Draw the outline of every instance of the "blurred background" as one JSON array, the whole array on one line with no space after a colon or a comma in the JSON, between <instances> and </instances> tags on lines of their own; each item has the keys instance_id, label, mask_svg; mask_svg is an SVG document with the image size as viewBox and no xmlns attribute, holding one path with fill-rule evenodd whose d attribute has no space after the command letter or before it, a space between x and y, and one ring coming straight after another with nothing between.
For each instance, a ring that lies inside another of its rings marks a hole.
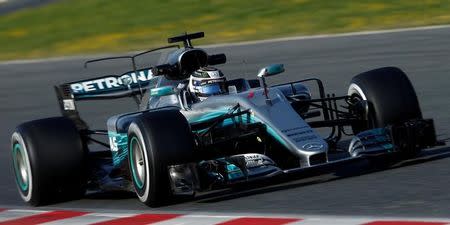
<instances>
[{"instance_id":1,"label":"blurred background","mask_svg":"<svg viewBox=\"0 0 450 225\"><path fill-rule=\"evenodd\" d=\"M47 57L99 53L109 53L124 52L153 47L164 43L167 37L184 32L206 31L207 38L200 40L199 44L245 41L303 35L336 33L445 24L450 23L450 0L342 0L338 1L320 0L284 0L280 1L258 0L156 0L137 1L117 0L112 1L104 0L0 0L0 60Z\"/></svg>"}]
</instances>

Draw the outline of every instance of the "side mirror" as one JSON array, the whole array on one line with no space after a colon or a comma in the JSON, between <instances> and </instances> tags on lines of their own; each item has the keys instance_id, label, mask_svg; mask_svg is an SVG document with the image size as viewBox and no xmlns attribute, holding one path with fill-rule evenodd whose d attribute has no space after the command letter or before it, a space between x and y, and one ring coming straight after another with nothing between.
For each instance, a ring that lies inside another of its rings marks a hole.
<instances>
[{"instance_id":1,"label":"side mirror","mask_svg":"<svg viewBox=\"0 0 450 225\"><path fill-rule=\"evenodd\" d=\"M264 94L266 98L266 104L271 105L272 105L271 99L269 97L268 88L266 83L265 78L271 76L281 73L285 71L284 66L283 64L273 64L263 68L259 71L258 76L262 84L264 90Z\"/></svg>"},{"instance_id":2,"label":"side mirror","mask_svg":"<svg viewBox=\"0 0 450 225\"><path fill-rule=\"evenodd\" d=\"M150 96L156 97L157 95L158 97L171 95L176 93L176 91L174 87L170 86L162 86L164 87L155 88L151 89L150 92Z\"/></svg>"},{"instance_id":3,"label":"side mirror","mask_svg":"<svg viewBox=\"0 0 450 225\"><path fill-rule=\"evenodd\" d=\"M258 74L257 76L261 78L271 76L278 74L279 74L285 71L284 66L283 64L274 64L270 65L261 69Z\"/></svg>"}]
</instances>

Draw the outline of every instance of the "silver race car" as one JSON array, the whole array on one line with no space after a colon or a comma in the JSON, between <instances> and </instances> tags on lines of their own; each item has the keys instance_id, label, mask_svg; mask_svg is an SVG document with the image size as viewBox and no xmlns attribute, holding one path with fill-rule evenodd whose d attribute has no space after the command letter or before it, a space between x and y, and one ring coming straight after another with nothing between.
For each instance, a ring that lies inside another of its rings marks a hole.
<instances>
[{"instance_id":1,"label":"silver race car","mask_svg":"<svg viewBox=\"0 0 450 225\"><path fill-rule=\"evenodd\" d=\"M316 77L268 87L266 80L285 71L283 64L274 64L261 69L254 79L237 79L225 81L219 84L213 79L202 82L202 88L222 90L217 94L201 99L189 87L191 74L199 70L227 62L224 54L209 55L202 49L193 47L191 40L205 36L201 32L168 38L169 43L182 42L184 46L172 45L147 51L136 55L106 58L88 61L86 65L100 61L122 58L130 59L133 65L132 71L116 76L107 76L67 83L55 87L62 116L26 122L18 126L12 136L12 150L14 171L19 192L24 201L34 205L39 205L81 197L86 193L118 190L135 192L140 201L150 206L159 206L178 196L192 197L197 193L283 177L329 166L382 155L399 155L403 158L415 157L422 149L442 144L437 141L433 121L429 119L423 119L415 91L406 74L396 67L379 68L359 74L351 80L346 96L326 94L322 81ZM78 114L76 101L113 99L131 96L136 101L140 110L113 116L106 121L107 130L92 129ZM143 55L167 49L174 49L161 64L146 68L137 68L135 59ZM105 151L92 150L94 145L101 146ZM343 137L348 137L346 143L342 146ZM313 87L317 94L310 93Z\"/></svg>"}]
</instances>

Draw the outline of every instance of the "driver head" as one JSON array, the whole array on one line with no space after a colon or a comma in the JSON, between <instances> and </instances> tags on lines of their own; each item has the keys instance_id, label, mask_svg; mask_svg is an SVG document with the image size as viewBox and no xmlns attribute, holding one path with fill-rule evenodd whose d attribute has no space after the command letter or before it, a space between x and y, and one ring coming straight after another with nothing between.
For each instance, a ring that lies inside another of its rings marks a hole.
<instances>
[{"instance_id":1,"label":"driver head","mask_svg":"<svg viewBox=\"0 0 450 225\"><path fill-rule=\"evenodd\" d=\"M219 69L211 67L204 67L197 70L192 73L189 79L189 91L197 96L201 101L212 95L218 95L227 93L226 83L226 79L223 74Z\"/></svg>"}]
</instances>

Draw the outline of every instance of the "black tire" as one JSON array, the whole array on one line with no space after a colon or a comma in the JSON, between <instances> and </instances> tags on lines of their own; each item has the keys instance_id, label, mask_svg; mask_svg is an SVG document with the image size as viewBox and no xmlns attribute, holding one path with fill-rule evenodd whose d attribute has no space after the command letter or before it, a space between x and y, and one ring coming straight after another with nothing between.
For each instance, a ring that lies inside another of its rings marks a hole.
<instances>
[{"instance_id":1,"label":"black tire","mask_svg":"<svg viewBox=\"0 0 450 225\"><path fill-rule=\"evenodd\" d=\"M171 189L169 180L168 167L170 165L192 162L194 157L194 139L189 124L183 115L178 110L168 109L158 111L148 112L136 117L134 121L131 123L128 131L129 163L131 178L140 201L149 206L155 207L168 203L171 198Z\"/></svg>"},{"instance_id":2,"label":"black tire","mask_svg":"<svg viewBox=\"0 0 450 225\"><path fill-rule=\"evenodd\" d=\"M71 120L63 117L55 117L27 122L18 126L12 136L12 151L13 169L15 176L17 185L20 195L25 202L35 206L42 205L75 198L84 194L86 181L85 168L86 152L81 138L75 126Z\"/></svg>"},{"instance_id":3,"label":"black tire","mask_svg":"<svg viewBox=\"0 0 450 225\"><path fill-rule=\"evenodd\" d=\"M407 121L413 119L421 119L422 115L416 93L410 81L404 72L398 68L394 67L384 67L362 73L354 77L351 81L348 91L348 95L356 99L367 100L368 104L368 111L369 119L368 123L362 124L356 124L352 127L355 134L361 131L369 129L378 128Z\"/></svg>"}]
</instances>

